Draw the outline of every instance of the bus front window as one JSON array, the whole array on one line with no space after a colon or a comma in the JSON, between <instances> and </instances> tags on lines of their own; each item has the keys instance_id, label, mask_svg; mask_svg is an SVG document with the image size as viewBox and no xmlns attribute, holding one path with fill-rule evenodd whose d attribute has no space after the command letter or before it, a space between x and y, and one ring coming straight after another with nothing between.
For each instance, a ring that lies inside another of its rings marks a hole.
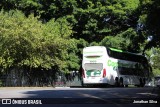
<instances>
[{"instance_id":1,"label":"bus front window","mask_svg":"<svg viewBox=\"0 0 160 107\"><path fill-rule=\"evenodd\" d=\"M93 76L100 76L101 74L101 72L103 68L103 64L101 63L86 63L84 66L86 73L88 77Z\"/></svg>"}]
</instances>

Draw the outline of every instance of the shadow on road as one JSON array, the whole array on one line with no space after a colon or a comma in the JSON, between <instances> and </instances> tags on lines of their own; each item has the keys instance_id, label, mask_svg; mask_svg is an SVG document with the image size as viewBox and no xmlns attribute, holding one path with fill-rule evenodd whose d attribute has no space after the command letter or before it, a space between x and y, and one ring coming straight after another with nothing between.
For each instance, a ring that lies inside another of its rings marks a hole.
<instances>
[{"instance_id":1,"label":"shadow on road","mask_svg":"<svg viewBox=\"0 0 160 107\"><path fill-rule=\"evenodd\" d=\"M160 97L155 93L156 91L152 89L134 88L78 88L74 89L70 88L56 88L58 89L48 90L36 90L28 91L21 93L26 95L26 98L38 100L42 100L42 103L45 104L70 104L90 104L111 104L118 105L126 105L130 104L135 106L140 105L142 105L139 103L143 103L143 107L145 105L151 107L155 107L155 105L159 105L160 103ZM157 101L158 104L151 103L149 102L150 100ZM138 103L132 103L135 101L142 101ZM145 103L142 102L145 101L149 101Z\"/></svg>"},{"instance_id":2,"label":"shadow on road","mask_svg":"<svg viewBox=\"0 0 160 107\"><path fill-rule=\"evenodd\" d=\"M48 89L29 89L20 91L16 91L19 93L17 94L21 94L26 97L18 98L14 98L14 100L41 100L43 106L61 107L107 107L133 107L137 106L153 107L159 106L160 102L160 97L156 95L159 91L160 92L158 89L152 88L52 88ZM158 104L150 103L149 104L149 100L157 101ZM139 103L132 103L136 101L139 101ZM143 103L143 101L148 101L148 103ZM38 105L38 107L41 106L42 106L42 105ZM0 107L2 107L1 104ZM15 106L18 107L18 105ZM22 105L25 106L27 105ZM29 106L28 104L27 107Z\"/></svg>"}]
</instances>

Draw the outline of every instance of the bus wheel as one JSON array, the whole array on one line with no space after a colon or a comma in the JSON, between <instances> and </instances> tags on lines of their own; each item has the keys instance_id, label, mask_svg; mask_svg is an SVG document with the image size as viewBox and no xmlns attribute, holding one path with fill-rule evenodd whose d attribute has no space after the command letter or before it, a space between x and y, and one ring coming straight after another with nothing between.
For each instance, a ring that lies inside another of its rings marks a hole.
<instances>
[{"instance_id":1,"label":"bus wheel","mask_svg":"<svg viewBox=\"0 0 160 107\"><path fill-rule=\"evenodd\" d=\"M120 87L124 87L123 82L123 78L120 78L120 83L119 81Z\"/></svg>"},{"instance_id":2,"label":"bus wheel","mask_svg":"<svg viewBox=\"0 0 160 107\"><path fill-rule=\"evenodd\" d=\"M128 87L128 85L123 85L126 87Z\"/></svg>"},{"instance_id":3,"label":"bus wheel","mask_svg":"<svg viewBox=\"0 0 160 107\"><path fill-rule=\"evenodd\" d=\"M84 87L84 84L82 80L81 82L81 86Z\"/></svg>"},{"instance_id":4,"label":"bus wheel","mask_svg":"<svg viewBox=\"0 0 160 107\"><path fill-rule=\"evenodd\" d=\"M115 87L118 87L119 86L118 77L116 77L115 80Z\"/></svg>"}]
</instances>

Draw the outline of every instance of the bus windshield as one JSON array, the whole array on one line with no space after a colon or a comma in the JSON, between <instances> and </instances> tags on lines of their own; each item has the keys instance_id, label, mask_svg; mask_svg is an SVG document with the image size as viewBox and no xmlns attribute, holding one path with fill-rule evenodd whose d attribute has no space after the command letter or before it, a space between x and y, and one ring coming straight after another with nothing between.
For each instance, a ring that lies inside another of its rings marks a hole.
<instances>
[{"instance_id":1,"label":"bus windshield","mask_svg":"<svg viewBox=\"0 0 160 107\"><path fill-rule=\"evenodd\" d=\"M85 63L84 66L87 76L100 76L101 72L103 68L103 64L101 63Z\"/></svg>"},{"instance_id":2,"label":"bus windshield","mask_svg":"<svg viewBox=\"0 0 160 107\"><path fill-rule=\"evenodd\" d=\"M86 71L91 70L96 70L101 71L103 68L103 64L101 63L85 63L84 67Z\"/></svg>"}]
</instances>

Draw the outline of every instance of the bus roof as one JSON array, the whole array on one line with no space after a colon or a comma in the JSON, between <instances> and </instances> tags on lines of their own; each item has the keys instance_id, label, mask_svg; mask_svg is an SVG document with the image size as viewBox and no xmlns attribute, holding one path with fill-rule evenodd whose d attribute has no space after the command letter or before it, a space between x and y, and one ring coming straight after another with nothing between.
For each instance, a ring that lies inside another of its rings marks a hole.
<instances>
[{"instance_id":1,"label":"bus roof","mask_svg":"<svg viewBox=\"0 0 160 107\"><path fill-rule=\"evenodd\" d=\"M112 50L112 51L123 52L125 51L113 48L108 48Z\"/></svg>"},{"instance_id":2,"label":"bus roof","mask_svg":"<svg viewBox=\"0 0 160 107\"><path fill-rule=\"evenodd\" d=\"M89 47L84 47L84 49L89 48L106 48L103 46L87 46Z\"/></svg>"},{"instance_id":3,"label":"bus roof","mask_svg":"<svg viewBox=\"0 0 160 107\"><path fill-rule=\"evenodd\" d=\"M91 46L89 47L85 47L83 50L83 54L103 54L104 51L105 53L106 48L103 46Z\"/></svg>"},{"instance_id":4,"label":"bus roof","mask_svg":"<svg viewBox=\"0 0 160 107\"><path fill-rule=\"evenodd\" d=\"M146 63L147 59L144 55L142 55L135 53L124 51L112 48L109 48L107 50L112 52L110 53L109 51L109 56L111 56L115 58L120 59L127 60L125 59L130 60L137 62L138 60L138 62L145 61Z\"/></svg>"},{"instance_id":5,"label":"bus roof","mask_svg":"<svg viewBox=\"0 0 160 107\"><path fill-rule=\"evenodd\" d=\"M135 55L144 56L139 54L138 53L134 53L126 51L125 51L118 49L113 48L109 48L110 50L118 52L126 53Z\"/></svg>"}]
</instances>

